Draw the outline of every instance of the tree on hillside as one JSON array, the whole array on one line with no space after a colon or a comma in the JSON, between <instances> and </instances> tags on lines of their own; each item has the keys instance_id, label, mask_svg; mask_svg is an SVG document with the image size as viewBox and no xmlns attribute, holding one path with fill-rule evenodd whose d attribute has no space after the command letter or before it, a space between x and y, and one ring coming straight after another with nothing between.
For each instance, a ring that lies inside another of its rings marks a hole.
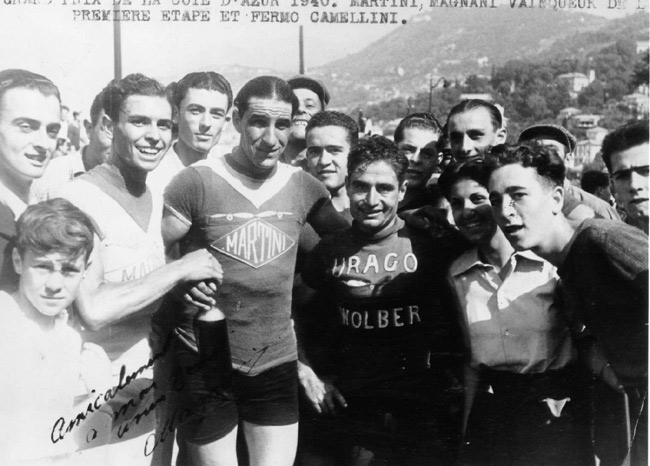
<instances>
[{"instance_id":1,"label":"tree on hillside","mask_svg":"<svg viewBox=\"0 0 650 466\"><path fill-rule=\"evenodd\" d=\"M581 108L584 108L594 113L598 112L604 108L606 100L606 85L600 80L598 79L593 82L580 93L578 97L578 103Z\"/></svg>"},{"instance_id":2,"label":"tree on hillside","mask_svg":"<svg viewBox=\"0 0 650 466\"><path fill-rule=\"evenodd\" d=\"M647 49L644 53L640 54L640 57L635 64L633 72L632 81L633 86L636 87L644 84L647 85L649 84L649 78L650 72L649 68L650 54Z\"/></svg>"},{"instance_id":3,"label":"tree on hillside","mask_svg":"<svg viewBox=\"0 0 650 466\"><path fill-rule=\"evenodd\" d=\"M635 64L637 61L636 46L632 41L626 40L619 40L614 44L604 48L594 55L590 57L591 64L595 70L597 78L605 84L605 92L608 96L608 98L619 99L633 89L631 82Z\"/></svg>"}]
</instances>

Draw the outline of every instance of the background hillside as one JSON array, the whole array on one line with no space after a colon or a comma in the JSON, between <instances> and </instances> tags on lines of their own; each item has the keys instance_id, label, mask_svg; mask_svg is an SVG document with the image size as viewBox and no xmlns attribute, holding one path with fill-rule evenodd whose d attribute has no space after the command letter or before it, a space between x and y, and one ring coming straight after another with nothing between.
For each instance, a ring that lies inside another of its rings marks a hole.
<instances>
[{"instance_id":1,"label":"background hillside","mask_svg":"<svg viewBox=\"0 0 650 466\"><path fill-rule=\"evenodd\" d=\"M494 67L503 65L510 60L546 61L560 59L576 60L576 67L587 55L621 40L648 40L648 14L642 13L611 21L592 15L549 10L501 7L481 10L479 15L476 9L438 9L420 14L404 25L357 53L309 71L310 75L317 76L327 84L333 96L332 106L350 110L358 106L428 91L429 76L446 78L451 81L473 74L489 77ZM575 69L584 73L588 70Z\"/></svg>"}]
</instances>

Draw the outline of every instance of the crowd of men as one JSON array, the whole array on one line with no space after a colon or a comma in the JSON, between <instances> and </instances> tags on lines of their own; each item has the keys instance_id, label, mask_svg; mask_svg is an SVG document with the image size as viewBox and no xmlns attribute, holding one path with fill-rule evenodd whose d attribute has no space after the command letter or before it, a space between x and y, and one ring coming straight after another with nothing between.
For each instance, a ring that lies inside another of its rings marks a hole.
<instances>
[{"instance_id":1,"label":"crowd of men","mask_svg":"<svg viewBox=\"0 0 650 466\"><path fill-rule=\"evenodd\" d=\"M92 102L85 146L51 161L62 126L60 91L48 78L25 70L0 70L0 287L3 368L1 464L254 466L329 465L647 465L648 273L648 120L633 121L612 131L603 141L602 155L615 205L570 183L563 163L576 146L576 138L564 127L543 123L526 128L510 145L502 111L488 101L461 101L446 115L414 113L401 120L392 138L362 134L356 121L344 113L326 110L331 96L322 82L308 77L255 77L234 94L228 81L216 72L194 72L167 86L139 73L110 81ZM239 143L225 155L215 149L229 121L239 134Z\"/></svg>"}]
</instances>

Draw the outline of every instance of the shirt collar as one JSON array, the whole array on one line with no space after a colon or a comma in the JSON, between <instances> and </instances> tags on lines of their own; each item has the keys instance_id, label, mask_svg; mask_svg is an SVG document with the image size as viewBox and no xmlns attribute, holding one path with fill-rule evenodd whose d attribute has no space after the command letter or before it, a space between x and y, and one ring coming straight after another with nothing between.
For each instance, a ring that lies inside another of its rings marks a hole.
<instances>
[{"instance_id":1,"label":"shirt collar","mask_svg":"<svg viewBox=\"0 0 650 466\"><path fill-rule=\"evenodd\" d=\"M458 276L463 274L475 267L491 267L491 265L483 262L479 257L478 248L473 248L465 253L456 261L452 265L450 269L450 276ZM521 261L530 261L542 263L545 261L530 250L525 251L515 251L509 260Z\"/></svg>"}]
</instances>

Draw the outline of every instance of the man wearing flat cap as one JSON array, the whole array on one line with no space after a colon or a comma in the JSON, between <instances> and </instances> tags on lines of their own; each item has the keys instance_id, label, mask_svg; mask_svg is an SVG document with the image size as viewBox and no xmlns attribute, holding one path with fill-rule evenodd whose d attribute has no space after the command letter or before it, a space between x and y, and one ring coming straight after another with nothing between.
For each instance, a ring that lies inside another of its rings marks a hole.
<instances>
[{"instance_id":1,"label":"man wearing flat cap","mask_svg":"<svg viewBox=\"0 0 650 466\"><path fill-rule=\"evenodd\" d=\"M330 99L330 95L326 87L321 81L303 75L299 75L292 78L287 81L298 99L299 103L299 108L292 118L292 124L290 137L282 157L281 161L296 166L304 168L306 153L306 143L305 141L307 125L314 114L325 109Z\"/></svg>"},{"instance_id":2,"label":"man wearing flat cap","mask_svg":"<svg viewBox=\"0 0 650 466\"><path fill-rule=\"evenodd\" d=\"M606 202L574 185L565 179L564 187L565 191L565 199L562 213L570 220L581 220L592 217L597 217L615 220L621 220L615 208ZM529 143L553 147L564 162L575 149L578 140L564 127L552 124L538 124L524 129L518 139L518 143Z\"/></svg>"}]
</instances>

